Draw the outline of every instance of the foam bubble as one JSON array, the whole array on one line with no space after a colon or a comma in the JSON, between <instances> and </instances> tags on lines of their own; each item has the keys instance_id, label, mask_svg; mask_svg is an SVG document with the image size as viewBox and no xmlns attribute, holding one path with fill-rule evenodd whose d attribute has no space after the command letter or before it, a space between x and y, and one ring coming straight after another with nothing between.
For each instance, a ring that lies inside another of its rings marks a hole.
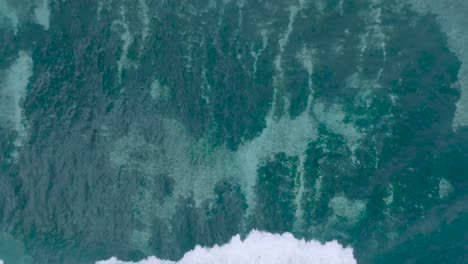
<instances>
[{"instance_id":1,"label":"foam bubble","mask_svg":"<svg viewBox=\"0 0 468 264\"><path fill-rule=\"evenodd\" d=\"M387 205L388 206L392 204L394 199L394 191L393 186L391 183L388 187L387 192L388 190L388 196L385 197L384 200Z\"/></svg>"},{"instance_id":2,"label":"foam bubble","mask_svg":"<svg viewBox=\"0 0 468 264\"><path fill-rule=\"evenodd\" d=\"M182 259L177 262L159 259L154 256L135 263L143 264L213 264L217 263L230 264L237 263L254 264L273 264L277 263L286 264L303 264L310 263L323 264L328 263L338 264L342 263L344 264L357 263L354 258L352 248L345 248L335 241L328 242L323 244L317 241L307 241L294 238L289 232L281 235L257 231L253 230L245 240L241 240L239 235L234 236L229 243L221 246L215 246L211 248L207 248L198 246L194 249L186 253ZM136 264L133 262L128 262L120 261L114 257L108 260L95 262L98 264Z\"/></svg>"},{"instance_id":3,"label":"foam bubble","mask_svg":"<svg viewBox=\"0 0 468 264\"><path fill-rule=\"evenodd\" d=\"M443 178L441 178L439 184L439 198L442 199L443 199L449 196L449 194L453 192L454 189L451 183L447 180Z\"/></svg>"}]
</instances>

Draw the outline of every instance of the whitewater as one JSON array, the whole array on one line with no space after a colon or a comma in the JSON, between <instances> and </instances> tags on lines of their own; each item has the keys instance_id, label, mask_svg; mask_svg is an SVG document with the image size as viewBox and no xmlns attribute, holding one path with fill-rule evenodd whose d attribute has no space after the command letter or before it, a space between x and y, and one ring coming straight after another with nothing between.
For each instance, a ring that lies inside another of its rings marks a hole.
<instances>
[{"instance_id":1,"label":"whitewater","mask_svg":"<svg viewBox=\"0 0 468 264\"><path fill-rule=\"evenodd\" d=\"M253 230L243 241L239 235L234 236L227 244L210 248L197 246L192 250L188 252L178 261L163 260L153 256L138 262L129 262L121 261L114 257L107 260L95 262L98 264L219 264L235 264L239 263L250 264L337 264L352 264L357 263L353 255L353 249L348 247L344 247L336 241L333 241L322 244L317 241L306 241L302 239L295 239L291 233L275 234Z\"/></svg>"}]
</instances>

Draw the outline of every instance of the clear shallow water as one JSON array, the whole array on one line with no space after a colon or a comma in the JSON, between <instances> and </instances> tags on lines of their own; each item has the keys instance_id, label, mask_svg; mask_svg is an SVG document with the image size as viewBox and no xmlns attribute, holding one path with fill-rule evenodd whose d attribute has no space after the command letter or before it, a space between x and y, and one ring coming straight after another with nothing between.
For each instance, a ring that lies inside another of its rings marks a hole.
<instances>
[{"instance_id":1,"label":"clear shallow water","mask_svg":"<svg viewBox=\"0 0 468 264\"><path fill-rule=\"evenodd\" d=\"M447 1L447 5L417 1L149 1L18 1L0 0L0 142L0 258L7 263L93 263L113 256L124 261L138 261L151 256L177 262L189 251L192 257L203 250L194 246L233 248L232 236L238 245L254 229L265 231L264 237L282 240L272 234L291 233L284 245L296 245L300 239L324 242L335 240L354 251L345 260L367 263L441 262L460 263L466 258L467 188L468 131L464 123L465 63L462 15L467 7L456 1ZM321 248L318 244L290 254L294 257ZM335 243L333 258L345 252Z\"/></svg>"}]
</instances>

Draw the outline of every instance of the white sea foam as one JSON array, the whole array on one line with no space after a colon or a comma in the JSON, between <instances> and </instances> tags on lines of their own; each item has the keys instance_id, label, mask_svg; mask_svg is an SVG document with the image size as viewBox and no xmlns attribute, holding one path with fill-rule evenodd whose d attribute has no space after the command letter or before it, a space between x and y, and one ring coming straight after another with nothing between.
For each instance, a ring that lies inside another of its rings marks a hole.
<instances>
[{"instance_id":1,"label":"white sea foam","mask_svg":"<svg viewBox=\"0 0 468 264\"><path fill-rule=\"evenodd\" d=\"M31 56L22 50L18 57L8 70L2 73L3 80L0 80L0 126L8 127L17 132L18 135L15 142L15 146L19 147L22 143L22 141L26 135L26 127L23 121L23 117L22 102L27 92L27 87L29 79L32 74L32 68L33 62Z\"/></svg>"},{"instance_id":2,"label":"white sea foam","mask_svg":"<svg viewBox=\"0 0 468 264\"><path fill-rule=\"evenodd\" d=\"M253 67L253 74L255 75L257 71L257 64L259 56L261 56L263 52L266 48L268 43L268 30L266 29L261 29L260 31L260 35L262 38L262 46L258 51L254 51L253 46L251 46L251 56L252 56L254 60Z\"/></svg>"},{"instance_id":3,"label":"white sea foam","mask_svg":"<svg viewBox=\"0 0 468 264\"><path fill-rule=\"evenodd\" d=\"M439 182L439 189L438 187L439 197L441 199L443 199L447 197L452 193L454 189L452 184L447 180L443 178L441 178Z\"/></svg>"},{"instance_id":4,"label":"white sea foam","mask_svg":"<svg viewBox=\"0 0 468 264\"><path fill-rule=\"evenodd\" d=\"M283 82L284 78L284 72L282 62L283 62L282 58L285 48L289 41L289 38L292 33L294 29L294 23L298 13L303 8L303 4L304 3L300 2L300 6L293 5L289 6L289 21L287 29L278 41L279 51L276 57L275 56L274 64L277 72L277 76L274 81L277 84ZM275 87L274 95L274 99L276 99L277 88ZM275 109L275 100L273 103L273 109Z\"/></svg>"},{"instance_id":5,"label":"white sea foam","mask_svg":"<svg viewBox=\"0 0 468 264\"><path fill-rule=\"evenodd\" d=\"M352 248L345 248L335 241L333 241L323 244L317 241L307 241L294 238L291 234L287 233L280 235L256 231L252 231L245 240L241 240L239 235L233 237L231 241L225 245L208 248L198 246L194 249L186 253L182 259L176 262L172 261L158 259L157 257L153 257L137 262L139 264L203 264L232 264L236 263L251 264L307 264L311 263L322 264L328 263L332 264L346 264L357 263L354 258ZM98 264L135 264L135 262L126 262L118 260L115 257L108 260L95 262Z\"/></svg>"},{"instance_id":6,"label":"white sea foam","mask_svg":"<svg viewBox=\"0 0 468 264\"><path fill-rule=\"evenodd\" d=\"M152 82L151 87L150 96L151 94L152 99L157 100L164 100L168 98L169 96L169 89L166 85L162 85L159 81L160 80L156 80Z\"/></svg>"},{"instance_id":7,"label":"white sea foam","mask_svg":"<svg viewBox=\"0 0 468 264\"><path fill-rule=\"evenodd\" d=\"M129 25L127 19L127 13L126 6L122 4L120 7L119 12L120 16L120 20L114 21L112 25L115 31L119 32L122 43L122 53L117 61L118 73L118 82L121 82L122 73L123 69L133 65L128 58L128 51L133 41L133 36L130 31Z\"/></svg>"},{"instance_id":8,"label":"white sea foam","mask_svg":"<svg viewBox=\"0 0 468 264\"><path fill-rule=\"evenodd\" d=\"M44 27L47 31L49 29L50 11L48 5L48 0L42 0L42 1L34 10L35 17L38 23Z\"/></svg>"},{"instance_id":9,"label":"white sea foam","mask_svg":"<svg viewBox=\"0 0 468 264\"><path fill-rule=\"evenodd\" d=\"M388 195L384 198L384 200L387 206L389 206L393 203L394 197L394 189L392 184L389 184L389 186L387 188Z\"/></svg>"},{"instance_id":10,"label":"white sea foam","mask_svg":"<svg viewBox=\"0 0 468 264\"><path fill-rule=\"evenodd\" d=\"M364 53L370 48L380 50L385 61L386 55L386 36L382 27L382 8L379 6L382 4L382 0L371 0L369 14L366 20L366 29L365 34L361 36L360 53L360 60L362 64L362 62ZM358 67L362 67L360 64Z\"/></svg>"},{"instance_id":11,"label":"white sea foam","mask_svg":"<svg viewBox=\"0 0 468 264\"><path fill-rule=\"evenodd\" d=\"M139 0L138 3L138 9L139 15L141 19L142 27L142 34L143 42L145 41L149 33L150 18L149 15L149 9L145 1L146 0Z\"/></svg>"}]
</instances>

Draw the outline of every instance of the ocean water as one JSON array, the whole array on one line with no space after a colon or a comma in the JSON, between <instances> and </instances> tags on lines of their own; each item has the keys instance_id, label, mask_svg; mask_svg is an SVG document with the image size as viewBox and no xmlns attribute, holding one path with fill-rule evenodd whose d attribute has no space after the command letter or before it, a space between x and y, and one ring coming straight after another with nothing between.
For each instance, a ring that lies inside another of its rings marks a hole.
<instances>
[{"instance_id":1,"label":"ocean water","mask_svg":"<svg viewBox=\"0 0 468 264\"><path fill-rule=\"evenodd\" d=\"M468 257L468 117L467 50L466 1L372 0L79 0L0 0L0 263L11 264L233 263L464 263Z\"/></svg>"},{"instance_id":2,"label":"ocean water","mask_svg":"<svg viewBox=\"0 0 468 264\"><path fill-rule=\"evenodd\" d=\"M239 235L233 237L227 244L210 248L206 248L198 246L193 250L186 253L183 258L178 261L161 260L153 256L144 260L137 262L143 264L168 264L183 263L192 264L225 263L229 264L242 263L250 264L259 263L314 263L347 264L356 263L351 248L344 248L335 241L324 244L323 245L316 241L310 242L295 239L291 234L276 235L268 233L253 231L242 241ZM120 261L114 257L108 260L96 262L98 264L119 264L136 263Z\"/></svg>"}]
</instances>

